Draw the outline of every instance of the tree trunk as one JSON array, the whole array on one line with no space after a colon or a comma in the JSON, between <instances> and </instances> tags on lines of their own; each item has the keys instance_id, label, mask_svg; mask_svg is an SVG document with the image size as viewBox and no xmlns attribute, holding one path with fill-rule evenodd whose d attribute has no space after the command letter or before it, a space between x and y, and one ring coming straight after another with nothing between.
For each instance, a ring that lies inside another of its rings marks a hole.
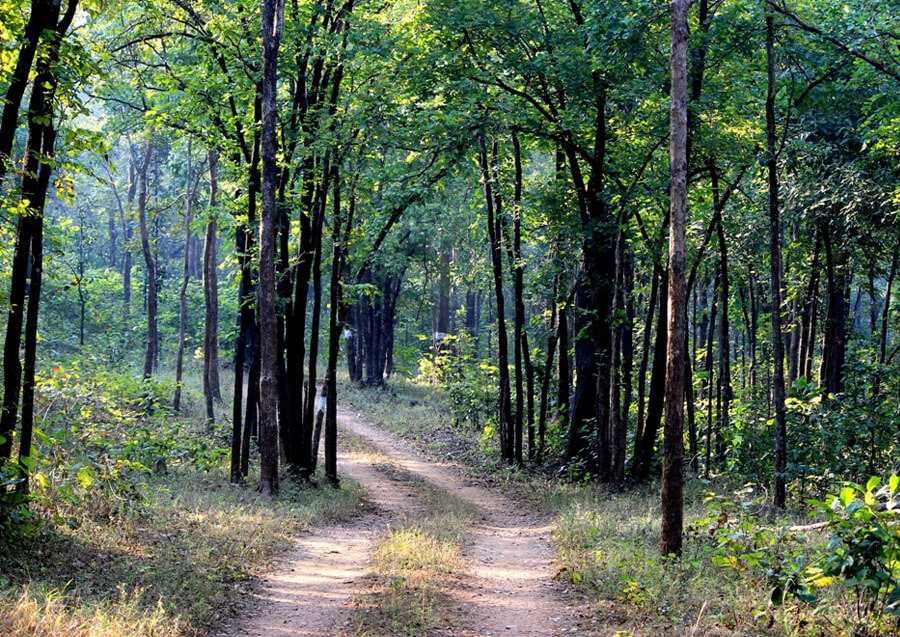
<instances>
[{"instance_id":1,"label":"tree trunk","mask_svg":"<svg viewBox=\"0 0 900 637\"><path fill-rule=\"evenodd\" d=\"M176 360L175 394L173 401L173 409L176 413L180 411L182 392L182 382L186 334L188 317L187 290L191 274L191 246L193 235L191 227L193 220L193 201L195 190L195 183L192 183L192 142L189 137L187 145L186 180L186 196L184 218L185 235L182 279L179 291L179 311L178 340Z\"/></svg>"},{"instance_id":2,"label":"tree trunk","mask_svg":"<svg viewBox=\"0 0 900 637\"><path fill-rule=\"evenodd\" d=\"M317 393L317 372L319 337L320 333L322 287L321 282L322 232L326 194L324 190L328 186L322 186L323 190L320 194L313 226L313 245L314 253L312 270L313 286L313 305L311 317L308 362L306 401L304 405L303 425L302 429L304 438L303 449L309 449L309 455L303 458L303 477L309 477L312 464L312 440L315 423L315 405Z\"/></svg>"},{"instance_id":3,"label":"tree trunk","mask_svg":"<svg viewBox=\"0 0 900 637\"><path fill-rule=\"evenodd\" d=\"M203 386L206 408L207 420L210 424L214 422L214 400L221 400L219 372L218 313L218 289L217 272L218 260L217 255L218 239L217 235L218 157L218 152L211 148L208 153L209 178L210 182L209 205L203 251L203 279L205 318L204 325L204 353Z\"/></svg>"},{"instance_id":4,"label":"tree trunk","mask_svg":"<svg viewBox=\"0 0 900 637\"><path fill-rule=\"evenodd\" d=\"M881 376L887 360L887 349L890 313L892 300L892 289L898 270L898 262L900 262L900 230L894 246L891 263L887 280L884 300L882 309L880 329L878 335L878 361L879 367L873 381L873 394L876 398L881 393Z\"/></svg>"},{"instance_id":5,"label":"tree trunk","mask_svg":"<svg viewBox=\"0 0 900 637\"><path fill-rule=\"evenodd\" d=\"M55 27L60 11L60 0L32 0L29 17L24 29L24 36L16 60L16 64L9 78L3 102L3 110L0 119L0 188L6 175L7 168L12 159L11 154L16 132L18 127L18 117L21 104L28 82L29 76L41 35L44 31Z\"/></svg>"},{"instance_id":6,"label":"tree trunk","mask_svg":"<svg viewBox=\"0 0 900 637\"><path fill-rule=\"evenodd\" d=\"M336 373L343 319L343 301L341 289L341 282L344 254L344 247L341 241L341 182L337 166L334 170L332 234L332 262L330 286L330 297L328 359L325 381L325 385L327 389L325 415L325 468L327 478L335 485L338 481L336 459L337 434L336 411Z\"/></svg>"},{"instance_id":7,"label":"tree trunk","mask_svg":"<svg viewBox=\"0 0 900 637\"><path fill-rule=\"evenodd\" d=\"M733 397L731 378L729 306L729 283L728 254L723 222L723 203L720 198L717 167L711 162L710 167L719 253L720 292L719 345L719 384L721 388L721 408L718 413L717 429L718 459L720 463L724 463L724 435L730 425L730 404Z\"/></svg>"},{"instance_id":8,"label":"tree trunk","mask_svg":"<svg viewBox=\"0 0 900 637\"><path fill-rule=\"evenodd\" d=\"M687 83L688 11L691 0L673 0L672 5L670 160L671 165L668 309L668 332L666 356L666 419L664 437L661 498L662 506L662 527L660 549L663 555L681 553L683 517L683 413L686 304L685 291L685 231L687 211Z\"/></svg>"},{"instance_id":9,"label":"tree trunk","mask_svg":"<svg viewBox=\"0 0 900 637\"><path fill-rule=\"evenodd\" d=\"M705 369L706 377L703 388L706 392L706 415L705 458L705 477L709 478L712 462L712 454L714 433L713 424L713 413L714 369L713 365L714 349L714 336L717 323L718 299L717 294L720 284L720 270L717 269L713 285L713 292L710 309L706 343Z\"/></svg>"},{"instance_id":10,"label":"tree trunk","mask_svg":"<svg viewBox=\"0 0 900 637\"><path fill-rule=\"evenodd\" d=\"M499 385L499 426L502 459L510 464L515 459L514 446L515 430L511 407L510 381L509 377L508 344L504 304L502 253L502 225L499 218L502 214L501 200L495 191L496 185L492 176L495 172L489 164L485 138L483 134L479 136L480 148L480 161L487 214L487 220L497 312ZM494 142L491 158L491 164L496 160L496 142Z\"/></svg>"},{"instance_id":11,"label":"tree trunk","mask_svg":"<svg viewBox=\"0 0 900 637\"><path fill-rule=\"evenodd\" d=\"M667 271L662 271L660 275L661 280L654 347L653 364L651 373L646 422L640 438L635 445L635 453L632 465L632 477L638 481L644 481L649 477L658 433L662 420L664 404L666 373L667 326L669 321L667 300L668 296L669 275Z\"/></svg>"},{"instance_id":12,"label":"tree trunk","mask_svg":"<svg viewBox=\"0 0 900 637\"><path fill-rule=\"evenodd\" d=\"M568 429L569 409L568 410L571 393L571 371L569 353L569 333L568 310L574 297L574 288L568 299L561 303L558 308L558 320L557 337L559 354L558 373L558 386L556 412L556 416L560 422L560 428L564 431Z\"/></svg>"},{"instance_id":13,"label":"tree trunk","mask_svg":"<svg viewBox=\"0 0 900 637\"><path fill-rule=\"evenodd\" d=\"M846 251L841 247L835 248L831 229L826 222L823 226L823 241L826 257L827 300L821 381L826 394L839 394L844 390L843 371L846 355L847 325L847 302L844 291L847 286L846 263Z\"/></svg>"},{"instance_id":14,"label":"tree trunk","mask_svg":"<svg viewBox=\"0 0 900 637\"><path fill-rule=\"evenodd\" d=\"M767 97L766 102L767 162L771 285L772 305L773 398L776 422L775 439L775 476L774 505L779 508L784 508L786 500L786 470L787 466L784 361L784 342L782 336L782 283L781 260L781 234L779 210L779 187L777 171L777 146L775 112L776 83L775 74L776 65L774 47L775 40L773 16L769 13L766 18Z\"/></svg>"},{"instance_id":15,"label":"tree trunk","mask_svg":"<svg viewBox=\"0 0 900 637\"><path fill-rule=\"evenodd\" d=\"M527 341L525 330L524 289L524 265L521 258L521 234L522 178L521 148L517 134L512 132L512 141L515 172L514 181L513 210L513 229L511 234L505 216L501 220L509 261L509 266L513 279L514 311L514 352L515 404L514 457L519 466L523 464L523 428L525 416L525 364ZM529 440L533 443L533 420L529 420ZM529 394L531 413L533 413L533 394ZM499 177L495 166L494 180L499 185Z\"/></svg>"},{"instance_id":16,"label":"tree trunk","mask_svg":"<svg viewBox=\"0 0 900 637\"><path fill-rule=\"evenodd\" d=\"M441 248L438 284L438 297L437 312L436 331L440 334L450 334L450 280L451 250L445 246Z\"/></svg>"},{"instance_id":17,"label":"tree trunk","mask_svg":"<svg viewBox=\"0 0 900 637\"><path fill-rule=\"evenodd\" d=\"M278 435L277 406L278 394L276 294L275 255L275 236L277 220L276 194L277 184L277 81L277 59L283 26L283 0L262 0L262 39L263 43L262 116L261 142L262 146L262 208L259 245L259 280L257 299L259 321L260 379L259 432L260 464L260 493L271 497L278 492Z\"/></svg>"},{"instance_id":18,"label":"tree trunk","mask_svg":"<svg viewBox=\"0 0 900 637\"><path fill-rule=\"evenodd\" d=\"M809 372L807 363L815 347L811 328L816 305L816 297L818 293L819 264L820 248L821 242L816 232L815 244L810 271L810 277L802 304L800 320L800 342L797 357L797 375L809 381Z\"/></svg>"},{"instance_id":19,"label":"tree trunk","mask_svg":"<svg viewBox=\"0 0 900 637\"><path fill-rule=\"evenodd\" d=\"M621 368L623 333L623 325L615 325L613 337L612 367L610 381L609 425L611 444L611 478L618 482L624 481L627 429L627 421L622 413L621 397L622 393L622 372ZM616 243L613 306L612 316L616 319L624 310L624 247L625 239L621 228Z\"/></svg>"},{"instance_id":20,"label":"tree trunk","mask_svg":"<svg viewBox=\"0 0 900 637\"><path fill-rule=\"evenodd\" d=\"M147 297L147 328L143 374L145 379L152 377L157 357L158 342L157 307L158 303L157 292L157 266L150 242L149 227L147 222L148 174L153 151L152 141L148 139L145 144L143 156L138 173L138 191L137 195L138 203L139 224L142 252L145 263Z\"/></svg>"},{"instance_id":21,"label":"tree trunk","mask_svg":"<svg viewBox=\"0 0 900 637\"><path fill-rule=\"evenodd\" d=\"M554 280L553 295L551 299L551 314L540 391L537 439L537 447L536 452L532 460L538 464L542 464L545 449L546 425L548 414L549 391L554 357L558 333L556 329L559 301L558 296L557 298L560 278L558 274Z\"/></svg>"},{"instance_id":22,"label":"tree trunk","mask_svg":"<svg viewBox=\"0 0 900 637\"><path fill-rule=\"evenodd\" d=\"M27 490L28 468L24 458L31 458L31 442L34 416L33 412L38 314L43 270L43 218L47 192L52 171L56 133L53 123L53 104L57 83L54 67L59 58L61 41L70 26L76 6L76 0L70 0L66 13L61 19L59 3L50 7L47 26L55 31L46 55L39 61L29 104L27 123L28 134L23 161L21 188L21 201L28 202L28 208L18 219L10 285L9 309L4 346L3 402L0 417L0 462L11 457L13 437L20 404L19 396L22 391L21 435L19 449L19 463L24 479L20 488ZM23 319L25 324L24 378L19 356L22 335ZM27 317L25 313L26 289L28 293ZM30 270L30 288L27 279Z\"/></svg>"},{"instance_id":23,"label":"tree trunk","mask_svg":"<svg viewBox=\"0 0 900 637\"><path fill-rule=\"evenodd\" d=\"M637 448L645 427L645 403L647 370L649 363L650 347L653 323L656 313L657 300L659 285L662 275L655 263L651 277L651 286L648 301L646 319L645 317L638 376L637 415L634 439L635 443L635 456L637 456Z\"/></svg>"}]
</instances>

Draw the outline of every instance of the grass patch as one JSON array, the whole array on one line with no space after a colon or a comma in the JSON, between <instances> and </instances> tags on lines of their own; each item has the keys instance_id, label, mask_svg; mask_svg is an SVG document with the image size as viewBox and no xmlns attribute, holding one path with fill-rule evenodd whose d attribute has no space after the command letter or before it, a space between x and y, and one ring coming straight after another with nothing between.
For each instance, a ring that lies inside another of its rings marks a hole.
<instances>
[{"instance_id":1,"label":"grass patch","mask_svg":"<svg viewBox=\"0 0 900 637\"><path fill-rule=\"evenodd\" d=\"M366 591L354 600L356 610L352 635L356 637L373 637L377 635L420 636L437 627L450 628L454 626L453 601L443 592L453 574L462 568L460 550L475 509L472 505L395 467L390 467L391 476L412 486L424 508L387 531L379 541L374 552L371 574L367 578Z\"/></svg>"},{"instance_id":2,"label":"grass patch","mask_svg":"<svg viewBox=\"0 0 900 637\"><path fill-rule=\"evenodd\" d=\"M0 567L4 579L0 593L0 635L67 634L103 637L116 635L155 636L197 635L224 618L230 603L246 590L246 584L291 544L293 536L313 525L349 517L358 511L363 496L358 485L346 480L339 489L327 487L299 491L287 486L279 498L269 502L248 488L229 485L224 472L208 474L184 468L148 483L146 499L127 514L99 520L89 515L59 523L47 522L34 537L20 540L2 551Z\"/></svg>"},{"instance_id":3,"label":"grass patch","mask_svg":"<svg viewBox=\"0 0 900 637\"><path fill-rule=\"evenodd\" d=\"M150 384L135 380L128 372L74 368L55 369L42 380L39 413L44 414L32 487L31 521L13 535L0 533L0 636L62 635L100 637L192 637L203 634L231 614L232 604L249 590L249 581L292 545L295 535L313 526L357 515L364 502L361 486L345 479L340 487L299 488L285 480L278 499L262 499L251 485L229 485L227 459L228 423L207 427L194 376L187 377L183 411L175 415L167 408L171 387L163 381Z\"/></svg>"}]
</instances>

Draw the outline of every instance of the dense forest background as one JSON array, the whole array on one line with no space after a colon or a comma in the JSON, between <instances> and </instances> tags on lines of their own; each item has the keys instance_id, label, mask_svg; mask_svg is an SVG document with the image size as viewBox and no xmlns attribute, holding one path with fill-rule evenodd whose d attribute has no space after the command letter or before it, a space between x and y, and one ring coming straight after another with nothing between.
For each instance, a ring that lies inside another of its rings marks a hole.
<instances>
[{"instance_id":1,"label":"dense forest background","mask_svg":"<svg viewBox=\"0 0 900 637\"><path fill-rule=\"evenodd\" d=\"M0 551L9 554L0 582L18 594L34 539L85 514L93 500L124 516L149 483L184 466L264 495L295 501L349 497L338 486L338 409L347 404L439 405L435 430L470 439L484 462L478 471L591 492L601 502L654 501L652 544L666 554L752 575L772 607L811 608L823 592L830 627L799 612L767 630L890 633L900 612L900 532L896 516L900 430L900 188L900 13L895 3L869 0L625 0L325 0L203 1L0 0L0 296L4 345L0 426ZM571 585L602 576L570 566Z\"/></svg>"}]
</instances>

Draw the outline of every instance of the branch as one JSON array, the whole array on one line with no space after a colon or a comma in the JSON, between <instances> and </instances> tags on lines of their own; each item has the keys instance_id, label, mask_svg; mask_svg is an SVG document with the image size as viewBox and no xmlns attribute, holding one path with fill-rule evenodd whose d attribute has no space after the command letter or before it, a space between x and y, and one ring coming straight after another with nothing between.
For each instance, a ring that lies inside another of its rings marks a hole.
<instances>
[{"instance_id":1,"label":"branch","mask_svg":"<svg viewBox=\"0 0 900 637\"><path fill-rule=\"evenodd\" d=\"M789 11L786 6L780 6L772 0L767 0L768 5L776 12L789 19L793 22L787 24L817 36L830 43L840 50L849 55L865 62L875 69L899 82L900 80L900 73L891 69L885 64L871 58L864 53L845 44L835 37L829 34L824 32L820 29L803 21L795 14Z\"/></svg>"}]
</instances>

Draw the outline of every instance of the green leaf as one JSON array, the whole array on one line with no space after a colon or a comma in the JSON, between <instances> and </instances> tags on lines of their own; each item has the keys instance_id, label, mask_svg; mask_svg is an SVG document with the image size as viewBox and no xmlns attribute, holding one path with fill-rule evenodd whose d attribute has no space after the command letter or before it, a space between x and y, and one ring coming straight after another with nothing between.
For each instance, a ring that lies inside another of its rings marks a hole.
<instances>
[{"instance_id":1,"label":"green leaf","mask_svg":"<svg viewBox=\"0 0 900 637\"><path fill-rule=\"evenodd\" d=\"M76 479L80 487L84 489L89 489L94 481L93 471L87 466L83 466L76 472Z\"/></svg>"},{"instance_id":2,"label":"green leaf","mask_svg":"<svg viewBox=\"0 0 900 637\"><path fill-rule=\"evenodd\" d=\"M32 472L36 465L36 458L33 456L24 456L19 458L20 463L28 472Z\"/></svg>"},{"instance_id":3,"label":"green leaf","mask_svg":"<svg viewBox=\"0 0 900 637\"><path fill-rule=\"evenodd\" d=\"M49 480L45 473L41 472L37 472L33 478L33 482L39 490L46 490L49 486Z\"/></svg>"},{"instance_id":4,"label":"green leaf","mask_svg":"<svg viewBox=\"0 0 900 637\"><path fill-rule=\"evenodd\" d=\"M866 492L871 492L875 490L881 483L881 478L878 476L871 476L867 482L866 487Z\"/></svg>"},{"instance_id":5,"label":"green leaf","mask_svg":"<svg viewBox=\"0 0 900 637\"><path fill-rule=\"evenodd\" d=\"M889 484L890 494L893 495L897 490L900 485L900 477L896 474L892 474L889 479Z\"/></svg>"},{"instance_id":6,"label":"green leaf","mask_svg":"<svg viewBox=\"0 0 900 637\"><path fill-rule=\"evenodd\" d=\"M851 487L848 486L843 488L840 493L840 501L846 508L855 498L855 490Z\"/></svg>"}]
</instances>

